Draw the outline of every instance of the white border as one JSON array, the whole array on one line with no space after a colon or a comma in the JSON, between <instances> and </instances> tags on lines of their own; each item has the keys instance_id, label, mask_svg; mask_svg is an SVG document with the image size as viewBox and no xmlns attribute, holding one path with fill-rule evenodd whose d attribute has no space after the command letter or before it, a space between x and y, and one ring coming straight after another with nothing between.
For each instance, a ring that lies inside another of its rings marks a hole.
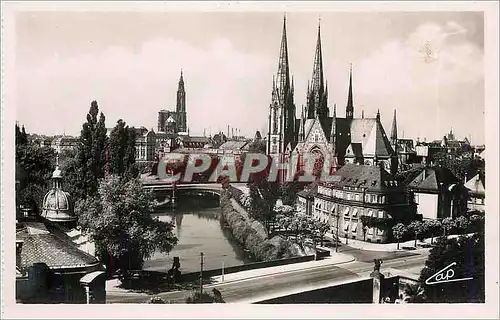
<instances>
[{"instance_id":1,"label":"white border","mask_svg":"<svg viewBox=\"0 0 500 320\"><path fill-rule=\"evenodd\" d=\"M498 318L498 246L499 242L498 227L498 165L498 117L498 59L499 37L498 28L498 2L334 2L186 2L67 2L2 2L2 126L2 257L2 317L9 318L121 318L272 318L372 318L377 316L385 318L441 318L446 317L461 318L484 317ZM485 102L487 159L486 204L487 210L486 257L487 261L486 278L487 299L486 304L468 305L457 304L449 305L440 304L410 305L283 305L279 306L231 304L201 305L80 305L15 305L14 265L9 262L14 260L14 228L6 227L14 225L14 156L15 88L14 13L20 11L73 11L82 10L105 11L154 11L158 10L179 11L212 11L216 10L235 11L278 11L282 12L301 11L317 12L326 11L485 11Z\"/></svg>"}]
</instances>

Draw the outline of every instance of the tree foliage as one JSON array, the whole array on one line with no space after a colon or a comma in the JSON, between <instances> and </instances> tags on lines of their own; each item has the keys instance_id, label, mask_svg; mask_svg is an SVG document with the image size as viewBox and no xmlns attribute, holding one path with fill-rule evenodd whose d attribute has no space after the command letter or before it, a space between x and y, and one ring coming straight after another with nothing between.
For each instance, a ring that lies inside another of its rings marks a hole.
<instances>
[{"instance_id":1,"label":"tree foliage","mask_svg":"<svg viewBox=\"0 0 500 320\"><path fill-rule=\"evenodd\" d=\"M52 173L54 169L55 161L55 151L49 147L39 146L35 144L30 144L27 139L27 135L24 129L21 131L16 123L16 153L15 158L20 170L15 174L20 175L15 178L22 180L16 195L18 201L22 204L32 209L35 213L40 211L44 195L50 187L50 181Z\"/></svg>"},{"instance_id":2,"label":"tree foliage","mask_svg":"<svg viewBox=\"0 0 500 320\"><path fill-rule=\"evenodd\" d=\"M442 236L436 241L436 245L431 249L430 254L424 268L421 272L419 281L422 285L424 289L427 302L436 303L471 303L484 302L485 288L485 270L484 233L477 233L470 237L464 236L448 239ZM436 283L428 285L424 283L429 278L452 263L457 263L452 268L454 272L453 279L468 278L473 278L472 280L441 283Z\"/></svg>"},{"instance_id":3,"label":"tree foliage","mask_svg":"<svg viewBox=\"0 0 500 320\"><path fill-rule=\"evenodd\" d=\"M129 178L135 178L139 172L135 164L135 158L136 150L135 146L136 134L134 128L130 128L121 118L111 132L109 140L109 161L109 169L111 174L122 176L120 177L126 176Z\"/></svg>"},{"instance_id":4,"label":"tree foliage","mask_svg":"<svg viewBox=\"0 0 500 320\"><path fill-rule=\"evenodd\" d=\"M150 192L144 190L140 182L136 179L123 182L118 176L112 175L102 180L95 195L87 198L78 204L76 208L79 218L79 222L83 229L87 231L96 244L96 251L103 262L107 264L110 272L119 269L123 270L140 269L144 260L149 258L157 250L168 253L178 241L172 232L173 227L171 223L163 222L153 218L149 215L154 210L154 201Z\"/></svg>"},{"instance_id":5,"label":"tree foliage","mask_svg":"<svg viewBox=\"0 0 500 320\"><path fill-rule=\"evenodd\" d=\"M87 117L87 121L83 124L80 137L80 143L77 149L77 163L79 174L77 174L75 184L79 194L77 195L80 199L88 196L92 196L97 192L99 180L104 178L106 165L106 149L108 141L107 136L107 130L105 124L105 118L104 114L99 112L97 101L92 101Z\"/></svg>"},{"instance_id":6,"label":"tree foliage","mask_svg":"<svg viewBox=\"0 0 500 320\"><path fill-rule=\"evenodd\" d=\"M392 227L392 230L394 237L397 241L397 248L399 251L400 240L404 237L408 230L407 229L405 225L401 223L399 223Z\"/></svg>"},{"instance_id":7,"label":"tree foliage","mask_svg":"<svg viewBox=\"0 0 500 320\"><path fill-rule=\"evenodd\" d=\"M457 153L439 152L433 155L435 164L449 169L460 181L464 181L466 178L469 179L479 171L484 171L485 165L485 161L471 156L466 156L462 153Z\"/></svg>"}]
</instances>

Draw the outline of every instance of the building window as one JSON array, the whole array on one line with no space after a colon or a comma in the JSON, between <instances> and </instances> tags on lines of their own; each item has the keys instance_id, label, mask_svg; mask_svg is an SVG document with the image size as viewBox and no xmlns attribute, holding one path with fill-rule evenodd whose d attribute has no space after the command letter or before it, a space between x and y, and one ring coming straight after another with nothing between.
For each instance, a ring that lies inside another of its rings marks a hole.
<instances>
[{"instance_id":1,"label":"building window","mask_svg":"<svg viewBox=\"0 0 500 320\"><path fill-rule=\"evenodd\" d=\"M349 216L349 207L348 207L344 209L344 216Z\"/></svg>"},{"instance_id":2,"label":"building window","mask_svg":"<svg viewBox=\"0 0 500 320\"><path fill-rule=\"evenodd\" d=\"M370 195L366 194L365 197L365 202L369 202Z\"/></svg>"},{"instance_id":3,"label":"building window","mask_svg":"<svg viewBox=\"0 0 500 320\"><path fill-rule=\"evenodd\" d=\"M372 217L373 215L373 211L371 210L369 210L367 216Z\"/></svg>"},{"instance_id":4,"label":"building window","mask_svg":"<svg viewBox=\"0 0 500 320\"><path fill-rule=\"evenodd\" d=\"M358 194L355 195L355 200L358 201L360 200L360 195Z\"/></svg>"},{"instance_id":5,"label":"building window","mask_svg":"<svg viewBox=\"0 0 500 320\"><path fill-rule=\"evenodd\" d=\"M356 217L357 215L358 210L357 208L353 209L352 216L352 217Z\"/></svg>"},{"instance_id":6,"label":"building window","mask_svg":"<svg viewBox=\"0 0 500 320\"><path fill-rule=\"evenodd\" d=\"M357 229L357 225L358 225L356 221L353 221L352 223L352 227L351 229L352 233L356 233Z\"/></svg>"},{"instance_id":7,"label":"building window","mask_svg":"<svg viewBox=\"0 0 500 320\"><path fill-rule=\"evenodd\" d=\"M378 218L384 218L384 212L383 211L379 211L378 214Z\"/></svg>"},{"instance_id":8,"label":"building window","mask_svg":"<svg viewBox=\"0 0 500 320\"><path fill-rule=\"evenodd\" d=\"M368 228L367 232L368 234L369 235L373 235L374 232L373 231L374 228L372 227L373 228Z\"/></svg>"},{"instance_id":9,"label":"building window","mask_svg":"<svg viewBox=\"0 0 500 320\"><path fill-rule=\"evenodd\" d=\"M383 230L379 228L377 228L377 235L380 235L378 236L383 235Z\"/></svg>"},{"instance_id":10,"label":"building window","mask_svg":"<svg viewBox=\"0 0 500 320\"><path fill-rule=\"evenodd\" d=\"M344 231L345 231L347 232L349 228L350 221L348 220L344 220Z\"/></svg>"},{"instance_id":11,"label":"building window","mask_svg":"<svg viewBox=\"0 0 500 320\"><path fill-rule=\"evenodd\" d=\"M371 195L371 201L372 203L376 203L376 195Z\"/></svg>"}]
</instances>

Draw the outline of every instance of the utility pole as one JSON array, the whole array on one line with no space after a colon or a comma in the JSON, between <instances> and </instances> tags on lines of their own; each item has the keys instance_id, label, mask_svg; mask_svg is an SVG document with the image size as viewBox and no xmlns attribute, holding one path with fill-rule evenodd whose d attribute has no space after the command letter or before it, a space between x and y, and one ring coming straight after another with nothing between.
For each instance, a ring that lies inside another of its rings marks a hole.
<instances>
[{"instance_id":1,"label":"utility pole","mask_svg":"<svg viewBox=\"0 0 500 320\"><path fill-rule=\"evenodd\" d=\"M204 255L202 251L200 254L200 299L202 299L203 289L203 265Z\"/></svg>"},{"instance_id":2,"label":"utility pole","mask_svg":"<svg viewBox=\"0 0 500 320\"><path fill-rule=\"evenodd\" d=\"M336 244L336 252L338 252L339 240L339 221L340 215L338 211L338 206L337 204L337 208L336 212L337 214L336 221L337 219L336 230L336 240L335 238Z\"/></svg>"}]
</instances>

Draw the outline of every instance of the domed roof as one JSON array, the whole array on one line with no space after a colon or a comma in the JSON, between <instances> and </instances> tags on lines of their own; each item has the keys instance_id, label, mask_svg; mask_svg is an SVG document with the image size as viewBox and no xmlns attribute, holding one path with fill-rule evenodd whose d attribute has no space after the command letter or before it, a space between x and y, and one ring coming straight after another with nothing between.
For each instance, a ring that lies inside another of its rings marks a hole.
<instances>
[{"instance_id":1,"label":"domed roof","mask_svg":"<svg viewBox=\"0 0 500 320\"><path fill-rule=\"evenodd\" d=\"M58 155L56 158L56 167L52 175L52 178L54 182L53 188L47 192L43 199L41 216L46 219L51 221L58 222L65 222L76 221L76 218L74 214L70 196L68 192L63 191L61 188L62 172L59 166Z\"/></svg>"},{"instance_id":2,"label":"domed roof","mask_svg":"<svg viewBox=\"0 0 500 320\"><path fill-rule=\"evenodd\" d=\"M58 188L53 188L44 196L42 208L42 212L41 216L46 219L52 221L58 222L62 222L75 221L76 219L73 210L69 193L62 190Z\"/></svg>"}]
</instances>

